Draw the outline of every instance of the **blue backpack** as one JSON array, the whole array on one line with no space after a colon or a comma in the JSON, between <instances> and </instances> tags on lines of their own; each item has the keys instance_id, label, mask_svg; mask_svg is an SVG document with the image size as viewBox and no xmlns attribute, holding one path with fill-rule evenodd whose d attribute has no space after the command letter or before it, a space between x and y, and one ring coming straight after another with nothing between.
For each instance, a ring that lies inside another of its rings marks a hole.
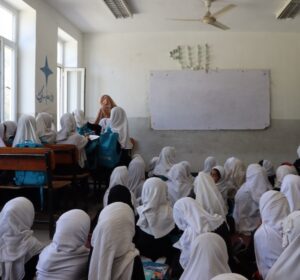
<instances>
[{"instance_id":1,"label":"blue backpack","mask_svg":"<svg viewBox=\"0 0 300 280\"><path fill-rule=\"evenodd\" d=\"M115 133L111 131L110 127L108 127L106 131L102 134L100 135L99 140L99 144L98 163L101 167L102 166L109 168L113 168L116 167L120 160L121 154L121 149L120 145L118 141L119 136L118 133Z\"/></svg>"}]
</instances>

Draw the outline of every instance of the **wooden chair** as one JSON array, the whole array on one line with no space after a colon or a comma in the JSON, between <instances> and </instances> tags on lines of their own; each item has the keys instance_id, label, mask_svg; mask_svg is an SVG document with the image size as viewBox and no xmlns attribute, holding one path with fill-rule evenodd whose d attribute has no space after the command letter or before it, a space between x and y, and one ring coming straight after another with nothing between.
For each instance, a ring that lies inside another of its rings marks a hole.
<instances>
[{"instance_id":1,"label":"wooden chair","mask_svg":"<svg viewBox=\"0 0 300 280\"><path fill-rule=\"evenodd\" d=\"M77 205L78 197L79 186L82 186L85 194L84 198L85 202L85 211L88 207L87 199L88 187L89 189L88 183L88 179L91 173L87 172L79 173L77 172L78 168L78 150L76 146L71 144L48 144L45 146L52 150L54 154L56 166L57 167L53 174L54 180L70 180L72 183L75 205Z\"/></svg>"},{"instance_id":2,"label":"wooden chair","mask_svg":"<svg viewBox=\"0 0 300 280\"><path fill-rule=\"evenodd\" d=\"M54 181L52 175L55 165L54 153L48 148L16 148L6 147L4 148L0 148L0 170L21 171L19 170L28 171L41 171L46 173L46 180L45 185L41 186L37 185L23 185L19 186L11 185L1 185L0 190L8 190L15 191L22 190L35 189L42 190L42 194L45 190L47 191L48 203L47 205L49 228L49 234L51 238L54 233L54 221L53 198L53 191L59 189L64 188L70 186L71 182L69 181Z\"/></svg>"}]
</instances>

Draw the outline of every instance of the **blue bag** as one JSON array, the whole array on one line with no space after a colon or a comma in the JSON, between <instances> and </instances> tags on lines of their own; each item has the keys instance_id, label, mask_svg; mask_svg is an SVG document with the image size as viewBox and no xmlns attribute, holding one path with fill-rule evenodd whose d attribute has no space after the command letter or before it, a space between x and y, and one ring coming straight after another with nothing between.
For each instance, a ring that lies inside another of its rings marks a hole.
<instances>
[{"instance_id":1,"label":"blue bag","mask_svg":"<svg viewBox=\"0 0 300 280\"><path fill-rule=\"evenodd\" d=\"M101 166L103 166L108 168L112 168L116 167L120 160L121 154L121 149L118 140L119 136L118 133L115 133L111 131L110 127L108 127L106 131L102 134L100 135L99 139L99 143L98 164Z\"/></svg>"},{"instance_id":2,"label":"blue bag","mask_svg":"<svg viewBox=\"0 0 300 280\"><path fill-rule=\"evenodd\" d=\"M15 176L14 180L16 185L34 185L41 186L45 185L46 181L46 173L41 171L15 171ZM38 144L31 141L25 141L24 143L18 144L17 143L16 147L24 148L27 147L29 148L44 147L40 144Z\"/></svg>"}]
</instances>

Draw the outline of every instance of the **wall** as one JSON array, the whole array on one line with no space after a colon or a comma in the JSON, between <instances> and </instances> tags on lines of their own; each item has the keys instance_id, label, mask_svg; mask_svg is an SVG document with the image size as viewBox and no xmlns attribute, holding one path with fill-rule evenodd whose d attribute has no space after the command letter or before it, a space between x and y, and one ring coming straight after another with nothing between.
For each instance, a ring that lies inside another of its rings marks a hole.
<instances>
[{"instance_id":1,"label":"wall","mask_svg":"<svg viewBox=\"0 0 300 280\"><path fill-rule=\"evenodd\" d=\"M207 155L216 155L222 163L228 156L235 155L249 163L264 158L269 158L276 164L284 160L294 160L297 146L300 142L300 132L298 128L300 123L300 99L299 95L300 83L299 75L300 65L300 57L298 53L300 46L300 36L296 33L237 33L231 32L187 33L141 33L119 34L84 34L84 63L87 68L87 108L86 113L89 118L94 118L98 109L96 101L102 93L109 93L117 103L125 109L129 117L131 133L138 142L138 151L142 153L147 160L158 153L164 145L174 145L178 151L178 158L190 160L194 170L198 170ZM196 131L192 132L182 131L151 131L150 126L147 99L149 84L149 71L154 70L165 70L180 69L179 64L169 57L169 51L180 45L196 45L205 43L209 44L211 51L211 69L271 69L271 127L263 131Z\"/></svg>"},{"instance_id":2,"label":"wall","mask_svg":"<svg viewBox=\"0 0 300 280\"><path fill-rule=\"evenodd\" d=\"M36 37L35 38L35 65L34 69L35 77L35 81L34 88L31 89L35 96L39 92L54 97L49 100L44 99L39 103L35 97L34 110L34 114L44 111L51 113L56 120L57 102L56 100L57 84L56 74L57 56L57 44L58 28L62 29L78 41L78 58L77 56L78 65L81 66L82 54L82 33L52 8L40 0L23 0L36 11L36 20L34 28ZM48 76L48 80L47 87L44 73L39 69L45 66L45 59L47 55L48 65L53 73ZM25 113L25 108L18 113ZM32 100L32 93L28 100ZM24 73L20 73L21 78ZM29 97L25 95L27 99Z\"/></svg>"}]
</instances>

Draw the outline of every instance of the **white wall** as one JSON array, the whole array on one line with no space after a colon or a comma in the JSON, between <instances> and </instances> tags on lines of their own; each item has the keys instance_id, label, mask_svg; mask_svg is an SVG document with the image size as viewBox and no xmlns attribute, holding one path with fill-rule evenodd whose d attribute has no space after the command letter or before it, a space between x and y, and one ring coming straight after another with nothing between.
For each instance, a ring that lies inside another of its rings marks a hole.
<instances>
[{"instance_id":1,"label":"white wall","mask_svg":"<svg viewBox=\"0 0 300 280\"><path fill-rule=\"evenodd\" d=\"M276 165L284 161L293 161L296 156L296 149L300 142L300 94L300 58L299 54L300 44L300 37L298 33L250 33L216 32L199 33L195 32L172 33L84 34L84 63L87 68L87 83L86 114L89 118L94 119L98 109L98 99L101 94L106 93L110 94L117 103L125 109L129 117L131 135L138 141L137 150L148 160L159 153L161 148L166 145L173 145L177 149L178 159L190 160L194 171L199 170L206 156L215 155L221 164L228 157L235 155L248 163L258 161L264 158L270 159ZM211 50L211 69L271 69L271 127L261 131L154 131L150 129L149 113L147 101L149 86L149 71L154 70L165 70L180 69L179 64L168 56L170 51L180 45L203 45L207 43Z\"/></svg>"},{"instance_id":2,"label":"white wall","mask_svg":"<svg viewBox=\"0 0 300 280\"><path fill-rule=\"evenodd\" d=\"M150 33L110 34L84 34L84 59L87 70L87 110L88 116L93 117L96 113L98 104L94 101L103 93L108 93L115 99L117 103L124 107L130 117L148 117L147 95L149 86L149 70L164 70L179 69L178 63L169 57L169 51L180 45L193 45L209 43L211 51L211 68L228 69L270 69L272 82L271 118L276 119L300 119L299 102L294 102L299 99L300 81L299 77L300 63L299 51L300 47L300 37L298 33L244 33L222 32L198 33Z\"/></svg>"}]
</instances>

